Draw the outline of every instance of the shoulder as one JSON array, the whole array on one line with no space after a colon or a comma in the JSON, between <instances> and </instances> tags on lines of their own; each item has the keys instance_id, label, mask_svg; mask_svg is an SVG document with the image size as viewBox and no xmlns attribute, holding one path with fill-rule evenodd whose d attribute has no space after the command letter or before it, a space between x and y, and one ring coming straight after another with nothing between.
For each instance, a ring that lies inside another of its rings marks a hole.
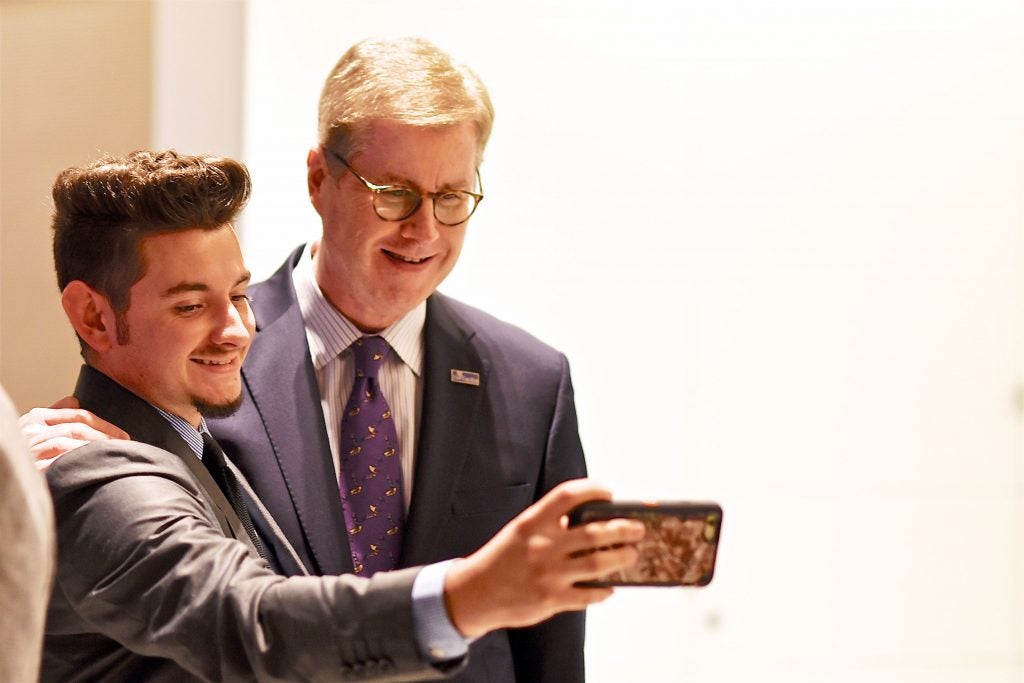
<instances>
[{"instance_id":1,"label":"shoulder","mask_svg":"<svg viewBox=\"0 0 1024 683\"><path fill-rule=\"evenodd\" d=\"M69 573L84 576L94 571L104 572L108 567L83 568L77 557L93 557L96 549L103 548L106 558L129 557L144 545L149 553L158 548L176 552L170 538L191 533L192 545L201 538L218 544L224 537L212 504L203 488L180 457L168 451L138 442L107 440L93 443L69 452L56 460L47 472L57 525L59 574L77 586L84 586L81 578L69 578Z\"/></svg>"},{"instance_id":2,"label":"shoulder","mask_svg":"<svg viewBox=\"0 0 1024 683\"><path fill-rule=\"evenodd\" d=\"M252 307L256 316L257 328L262 329L278 318L291 308L296 302L296 298L292 278L292 273L306 246L301 245L290 253L281 266L267 279L251 286L248 291L252 299Z\"/></svg>"},{"instance_id":3,"label":"shoulder","mask_svg":"<svg viewBox=\"0 0 1024 683\"><path fill-rule=\"evenodd\" d=\"M47 470L47 480L56 505L62 498L87 489L92 489L120 481L145 478L161 480L160 486L186 489L198 495L199 487L188 468L179 456L157 447L139 442L122 440L104 440L91 443L71 451L58 458Z\"/></svg>"},{"instance_id":4,"label":"shoulder","mask_svg":"<svg viewBox=\"0 0 1024 683\"><path fill-rule=\"evenodd\" d=\"M563 354L520 327L502 320L480 309L436 292L428 301L428 325L446 326L463 334L488 357L499 361L503 359L517 363L526 363L553 368L561 368L566 362Z\"/></svg>"}]
</instances>

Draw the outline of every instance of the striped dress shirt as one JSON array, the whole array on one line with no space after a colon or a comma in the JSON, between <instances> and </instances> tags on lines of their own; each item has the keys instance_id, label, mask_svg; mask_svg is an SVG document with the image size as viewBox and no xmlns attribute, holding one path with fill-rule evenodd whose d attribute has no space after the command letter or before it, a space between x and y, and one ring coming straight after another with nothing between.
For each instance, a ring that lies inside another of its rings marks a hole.
<instances>
[{"instance_id":1,"label":"striped dress shirt","mask_svg":"<svg viewBox=\"0 0 1024 683\"><path fill-rule=\"evenodd\" d=\"M329 303L316 282L310 245L308 243L292 275L298 303L304 322L307 339L317 380L336 476L340 476L338 444L340 439L342 415L354 383L354 358L349 346L364 333ZM392 325L378 333L390 344L392 350L378 376L379 386L394 416L402 468L404 505L408 512L412 490L416 439L422 394L422 377L424 350L423 333L427 304L423 302Z\"/></svg>"},{"instance_id":2,"label":"striped dress shirt","mask_svg":"<svg viewBox=\"0 0 1024 683\"><path fill-rule=\"evenodd\" d=\"M201 460L204 446L202 434L209 432L204 418L201 417L201 422L198 430L194 427L185 419L177 415L166 411L152 404L149 404L168 421L171 426L183 439L195 455Z\"/></svg>"}]
</instances>

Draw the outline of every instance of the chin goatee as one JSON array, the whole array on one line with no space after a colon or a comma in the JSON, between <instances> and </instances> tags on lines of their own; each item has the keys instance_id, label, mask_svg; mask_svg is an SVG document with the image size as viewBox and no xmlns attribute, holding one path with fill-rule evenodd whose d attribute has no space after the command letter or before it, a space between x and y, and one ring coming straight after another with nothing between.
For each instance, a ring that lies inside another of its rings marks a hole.
<instances>
[{"instance_id":1,"label":"chin goatee","mask_svg":"<svg viewBox=\"0 0 1024 683\"><path fill-rule=\"evenodd\" d=\"M210 403L194 397L193 400L193 405L204 418L220 418L227 417L235 413L242 403L243 397L241 392L236 398L230 401L221 403Z\"/></svg>"}]
</instances>

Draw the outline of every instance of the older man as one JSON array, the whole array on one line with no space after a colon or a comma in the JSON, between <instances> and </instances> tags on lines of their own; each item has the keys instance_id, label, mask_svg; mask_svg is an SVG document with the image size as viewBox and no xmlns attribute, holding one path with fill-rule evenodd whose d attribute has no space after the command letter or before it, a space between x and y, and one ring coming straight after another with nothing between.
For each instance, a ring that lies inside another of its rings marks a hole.
<instances>
[{"instance_id":1,"label":"older man","mask_svg":"<svg viewBox=\"0 0 1024 683\"><path fill-rule=\"evenodd\" d=\"M320 99L318 144L306 155L309 196L323 223L322 239L297 249L270 280L252 288L258 333L243 373L247 399L235 417L212 423L213 432L254 483L304 560L324 574L357 571L363 562L352 520L345 410L356 371L351 345L364 334L380 335L391 346L381 374L381 387L395 416L402 512L399 567L463 556L475 550L512 517L561 481L586 475L566 358L522 331L435 291L457 262L471 217L483 199L480 166L493 121L493 109L484 85L474 73L425 40L362 41L345 53L327 78ZM474 643L464 681L577 681L583 678L583 614L567 614L533 628L495 633Z\"/></svg>"}]
</instances>

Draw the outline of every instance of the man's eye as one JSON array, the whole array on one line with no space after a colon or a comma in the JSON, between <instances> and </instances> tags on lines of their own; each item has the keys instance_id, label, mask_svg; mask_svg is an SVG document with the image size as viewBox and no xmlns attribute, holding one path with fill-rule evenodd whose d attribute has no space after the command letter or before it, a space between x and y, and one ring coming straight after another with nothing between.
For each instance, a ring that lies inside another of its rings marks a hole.
<instances>
[{"instance_id":1,"label":"man's eye","mask_svg":"<svg viewBox=\"0 0 1024 683\"><path fill-rule=\"evenodd\" d=\"M441 205L455 207L463 204L466 200L466 195L460 192L448 192L450 193L445 193L438 196L436 201Z\"/></svg>"},{"instance_id":2,"label":"man's eye","mask_svg":"<svg viewBox=\"0 0 1024 683\"><path fill-rule=\"evenodd\" d=\"M239 304L244 302L247 303L251 303L252 301L251 297L246 294L242 294L240 295L232 295L231 299L234 303Z\"/></svg>"},{"instance_id":3,"label":"man's eye","mask_svg":"<svg viewBox=\"0 0 1024 683\"><path fill-rule=\"evenodd\" d=\"M412 197L416 195L408 188L397 187L380 192L384 198L391 201L400 202L408 201Z\"/></svg>"},{"instance_id":4,"label":"man's eye","mask_svg":"<svg viewBox=\"0 0 1024 683\"><path fill-rule=\"evenodd\" d=\"M180 314L187 314L196 312L202 308L202 304L191 304L187 305L175 306L175 311Z\"/></svg>"}]
</instances>

